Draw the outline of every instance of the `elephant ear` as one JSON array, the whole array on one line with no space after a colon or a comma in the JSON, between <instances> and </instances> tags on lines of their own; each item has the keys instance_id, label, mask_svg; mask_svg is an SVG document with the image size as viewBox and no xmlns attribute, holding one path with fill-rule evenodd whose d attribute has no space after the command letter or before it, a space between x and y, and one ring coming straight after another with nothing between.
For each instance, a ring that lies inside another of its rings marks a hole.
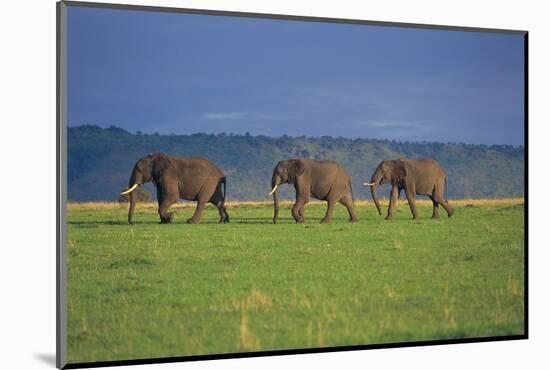
<instances>
[{"instance_id":1,"label":"elephant ear","mask_svg":"<svg viewBox=\"0 0 550 370\"><path fill-rule=\"evenodd\" d=\"M294 182L296 178L304 173L305 169L304 163L301 160L297 159L292 159L294 160L290 160L289 175L289 181Z\"/></svg>"},{"instance_id":2,"label":"elephant ear","mask_svg":"<svg viewBox=\"0 0 550 370\"><path fill-rule=\"evenodd\" d=\"M395 160L394 163L394 168L392 182L393 183L397 184L398 183L403 182L407 175L407 167L406 163L402 160Z\"/></svg>"},{"instance_id":3,"label":"elephant ear","mask_svg":"<svg viewBox=\"0 0 550 370\"><path fill-rule=\"evenodd\" d=\"M153 179L154 181L158 181L161 177L166 169L170 166L171 162L168 156L164 153L158 153L153 155L152 174Z\"/></svg>"}]
</instances>

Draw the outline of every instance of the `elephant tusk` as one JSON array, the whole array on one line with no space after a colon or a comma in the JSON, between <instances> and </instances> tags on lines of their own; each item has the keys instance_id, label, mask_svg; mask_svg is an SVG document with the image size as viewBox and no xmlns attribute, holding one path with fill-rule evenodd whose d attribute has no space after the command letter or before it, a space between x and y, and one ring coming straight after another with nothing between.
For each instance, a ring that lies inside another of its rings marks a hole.
<instances>
[{"instance_id":1,"label":"elephant tusk","mask_svg":"<svg viewBox=\"0 0 550 370\"><path fill-rule=\"evenodd\" d=\"M278 184L274 186L272 190L268 195L271 195L275 192L279 185Z\"/></svg>"},{"instance_id":2,"label":"elephant tusk","mask_svg":"<svg viewBox=\"0 0 550 370\"><path fill-rule=\"evenodd\" d=\"M365 182L364 184L363 182L363 186L373 186L377 184L375 182L371 183L369 183Z\"/></svg>"},{"instance_id":3,"label":"elephant tusk","mask_svg":"<svg viewBox=\"0 0 550 370\"><path fill-rule=\"evenodd\" d=\"M139 184L134 184L132 187L125 191L120 194L123 195L130 193L136 189L138 186L139 188Z\"/></svg>"}]
</instances>

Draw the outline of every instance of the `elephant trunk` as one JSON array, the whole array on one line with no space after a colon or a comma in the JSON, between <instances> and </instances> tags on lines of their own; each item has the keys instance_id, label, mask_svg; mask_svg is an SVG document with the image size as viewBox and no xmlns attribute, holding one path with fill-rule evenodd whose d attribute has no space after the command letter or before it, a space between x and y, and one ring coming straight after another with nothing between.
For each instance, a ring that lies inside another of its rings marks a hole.
<instances>
[{"instance_id":1,"label":"elephant trunk","mask_svg":"<svg viewBox=\"0 0 550 370\"><path fill-rule=\"evenodd\" d=\"M375 172L371 178L371 183L373 183L374 184L370 186L371 190L371 194L376 207L379 214L380 215L382 214L381 209L381 208L377 195L377 188L381 180L381 179L377 172Z\"/></svg>"},{"instance_id":2,"label":"elephant trunk","mask_svg":"<svg viewBox=\"0 0 550 370\"><path fill-rule=\"evenodd\" d=\"M274 174L272 178L272 189L271 193L273 196L274 206L274 210L273 223L276 224L278 219L279 209L279 190L278 188L280 184L281 180L279 176L275 174Z\"/></svg>"},{"instance_id":3,"label":"elephant trunk","mask_svg":"<svg viewBox=\"0 0 550 370\"><path fill-rule=\"evenodd\" d=\"M128 222L131 226L133 223L133 215L135 207L135 205L137 201L137 194L136 192L132 192L129 194L130 200L130 205L128 215Z\"/></svg>"},{"instance_id":4,"label":"elephant trunk","mask_svg":"<svg viewBox=\"0 0 550 370\"><path fill-rule=\"evenodd\" d=\"M134 190L141 185L141 178L140 176L136 176L135 171L134 171L129 181L129 189L135 188L133 190L129 192L130 202L129 210L128 215L128 222L129 224L133 224L133 216L137 199L138 196L137 191Z\"/></svg>"}]
</instances>

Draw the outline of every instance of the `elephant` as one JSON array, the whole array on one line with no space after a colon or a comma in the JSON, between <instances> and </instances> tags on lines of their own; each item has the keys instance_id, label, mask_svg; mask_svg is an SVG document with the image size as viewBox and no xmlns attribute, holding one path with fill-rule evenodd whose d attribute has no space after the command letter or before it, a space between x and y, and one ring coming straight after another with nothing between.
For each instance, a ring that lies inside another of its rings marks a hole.
<instances>
[{"instance_id":1,"label":"elephant","mask_svg":"<svg viewBox=\"0 0 550 370\"><path fill-rule=\"evenodd\" d=\"M380 163L377 167L371 178L370 183L367 182L362 185L371 187L371 194L379 215L381 215L381 210L377 195L377 186L382 184L389 183L392 185L390 201L386 218L388 220L392 218L401 190L404 190L414 219L418 217L415 201L416 195L425 195L429 196L433 204L433 211L432 218L439 219L439 205L443 206L447 213L448 217L452 216L454 212L453 208L448 204L447 177L446 173L438 162L430 158L416 160L403 158L393 160L386 160ZM445 190L445 197L442 196Z\"/></svg>"},{"instance_id":2,"label":"elephant","mask_svg":"<svg viewBox=\"0 0 550 370\"><path fill-rule=\"evenodd\" d=\"M133 225L133 215L137 198L135 190L143 184L152 181L155 185L157 191L158 209L161 224L171 223L173 212L167 212L168 208L179 199L197 201L197 207L192 217L186 221L191 224L199 223L204 208L208 202L216 206L219 212L219 223L229 223L229 216L225 207L226 189L226 178L222 171L213 163L201 157L191 157L185 158L171 157L161 152L147 155L136 162L129 180L129 188L120 194L130 194L130 206L128 214L128 223ZM221 189L223 184L223 194Z\"/></svg>"},{"instance_id":3,"label":"elephant","mask_svg":"<svg viewBox=\"0 0 550 370\"><path fill-rule=\"evenodd\" d=\"M268 195L273 195L274 207L273 224L277 223L279 208L279 200L278 187L282 184L293 184L296 191L296 201L292 208L292 216L297 223L305 223L305 207L311 196L319 200L326 200L328 204L326 214L320 223L331 223L334 206L337 202L345 206L349 214L350 222L356 222L358 218L354 210L354 203L350 177L344 168L335 161L326 160L320 161L300 158L278 161L273 171L271 184L272 190Z\"/></svg>"}]
</instances>

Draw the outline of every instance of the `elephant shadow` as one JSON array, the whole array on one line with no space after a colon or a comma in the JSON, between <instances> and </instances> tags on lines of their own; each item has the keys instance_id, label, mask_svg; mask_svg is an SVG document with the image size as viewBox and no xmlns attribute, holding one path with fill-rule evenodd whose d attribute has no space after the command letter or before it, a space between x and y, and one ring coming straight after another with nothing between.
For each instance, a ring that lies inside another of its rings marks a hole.
<instances>
[{"instance_id":1,"label":"elephant shadow","mask_svg":"<svg viewBox=\"0 0 550 370\"><path fill-rule=\"evenodd\" d=\"M273 222L271 217L250 217L252 218L241 219L233 221L232 222L236 224L254 225L255 224L272 224Z\"/></svg>"},{"instance_id":2,"label":"elephant shadow","mask_svg":"<svg viewBox=\"0 0 550 370\"><path fill-rule=\"evenodd\" d=\"M73 220L66 223L69 225L85 228L93 228L103 226L131 226L124 220L117 220L95 221L94 220L88 221ZM241 225L266 225L273 224L272 217L257 217L255 218L249 218L236 220L232 220L228 225L234 224ZM159 221L153 220L149 221L136 221L132 226L147 225L160 225ZM211 225L218 224L218 220L203 220L200 225ZM183 226L188 225L184 219L180 221L174 221L167 225L172 225ZM282 223L289 223L293 224L295 223L294 219L290 218L285 219L281 219Z\"/></svg>"},{"instance_id":3,"label":"elephant shadow","mask_svg":"<svg viewBox=\"0 0 550 370\"><path fill-rule=\"evenodd\" d=\"M85 227L110 226L117 225L128 225L128 222L124 220L109 220L105 221L68 221L67 224L70 225ZM151 221L144 221L139 223L148 224L154 224L159 222Z\"/></svg>"}]
</instances>

